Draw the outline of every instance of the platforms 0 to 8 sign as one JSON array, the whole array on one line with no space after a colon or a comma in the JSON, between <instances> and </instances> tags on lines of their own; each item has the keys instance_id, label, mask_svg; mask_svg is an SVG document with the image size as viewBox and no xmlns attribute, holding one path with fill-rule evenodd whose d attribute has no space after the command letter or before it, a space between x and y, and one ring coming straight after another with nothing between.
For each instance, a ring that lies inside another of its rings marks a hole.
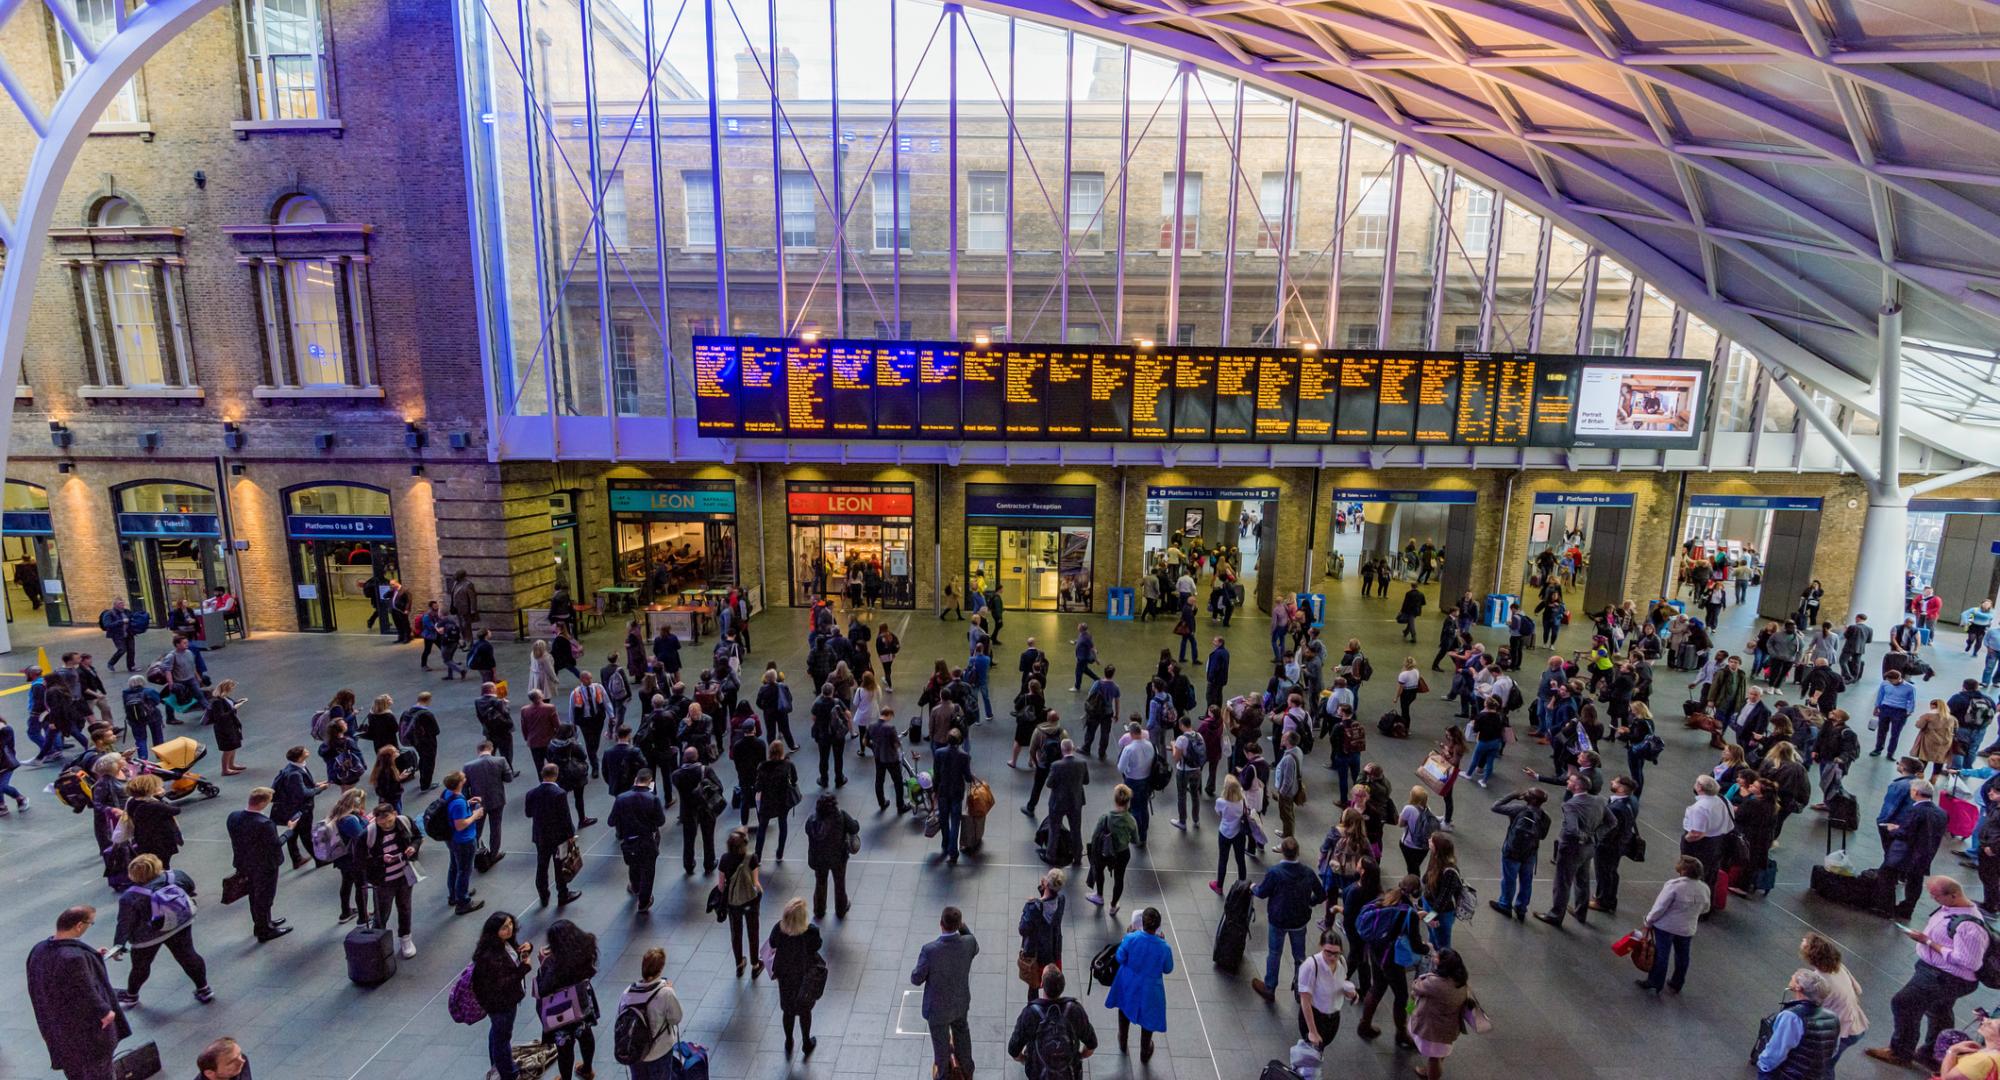
<instances>
[{"instance_id":1,"label":"platforms 0 to 8 sign","mask_svg":"<svg viewBox=\"0 0 2000 1080\"><path fill-rule=\"evenodd\" d=\"M1694 362L1521 354L1461 354L1395 350L1347 351L1045 344L697 337L693 357L697 427L702 436L951 440L1331 443L1335 444L1688 448L1699 443L1708 368Z\"/></svg>"}]
</instances>

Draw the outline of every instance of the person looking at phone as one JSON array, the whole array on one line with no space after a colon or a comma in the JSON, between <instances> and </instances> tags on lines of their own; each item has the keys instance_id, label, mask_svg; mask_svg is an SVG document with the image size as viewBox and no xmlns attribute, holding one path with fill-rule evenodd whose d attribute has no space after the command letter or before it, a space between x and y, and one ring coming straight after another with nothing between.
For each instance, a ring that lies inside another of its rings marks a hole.
<instances>
[{"instance_id":1,"label":"person looking at phone","mask_svg":"<svg viewBox=\"0 0 2000 1080\"><path fill-rule=\"evenodd\" d=\"M473 902L470 884L476 850L477 826L486 814L480 797L465 795L467 779L463 771L454 771L444 777L446 812L453 828L448 846L450 862L447 877L447 900L458 914L468 914L483 907L483 901Z\"/></svg>"},{"instance_id":2,"label":"person looking at phone","mask_svg":"<svg viewBox=\"0 0 2000 1080\"><path fill-rule=\"evenodd\" d=\"M1906 1069L1917 1062L1919 1026L1928 1019L1928 1039L1920 1045L1932 1047L1939 1033L1954 1027L1953 1005L1978 987L1977 974L1990 941L1989 930L1957 880L1941 875L1931 877L1923 883L1927 894L1939 906L1921 929L1904 926L1897 927L1915 943L1916 960L1914 974L1892 998L1893 1033L1889 1046L1867 1048L1866 1056Z\"/></svg>"},{"instance_id":3,"label":"person looking at phone","mask_svg":"<svg viewBox=\"0 0 2000 1080\"><path fill-rule=\"evenodd\" d=\"M495 1074L502 1080L517 1080L519 1073L512 1054L512 1038L518 1008L526 993L526 977L531 967L533 951L530 941L517 940L517 922L509 912L499 911L489 916L481 931L472 959L472 992L489 1020L489 1060Z\"/></svg>"}]
</instances>

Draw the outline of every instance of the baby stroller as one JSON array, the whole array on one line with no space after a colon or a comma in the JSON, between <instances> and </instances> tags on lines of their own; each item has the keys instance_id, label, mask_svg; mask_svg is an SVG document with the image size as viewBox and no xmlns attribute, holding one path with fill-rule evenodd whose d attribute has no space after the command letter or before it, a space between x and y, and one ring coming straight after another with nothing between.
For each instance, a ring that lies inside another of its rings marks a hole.
<instances>
[{"instance_id":1,"label":"baby stroller","mask_svg":"<svg viewBox=\"0 0 2000 1080\"><path fill-rule=\"evenodd\" d=\"M214 798L220 794L219 786L192 771L193 766L205 757L208 748L192 738L181 737L160 743L152 748L153 758L133 757L131 763L136 775L150 773L159 776L165 785L163 796L168 802L177 803L196 798Z\"/></svg>"},{"instance_id":2,"label":"baby stroller","mask_svg":"<svg viewBox=\"0 0 2000 1080\"><path fill-rule=\"evenodd\" d=\"M906 750L899 755L906 798L911 806L915 820L923 821L936 812L936 802L931 787L931 777L927 771L920 771L914 753Z\"/></svg>"}]
</instances>

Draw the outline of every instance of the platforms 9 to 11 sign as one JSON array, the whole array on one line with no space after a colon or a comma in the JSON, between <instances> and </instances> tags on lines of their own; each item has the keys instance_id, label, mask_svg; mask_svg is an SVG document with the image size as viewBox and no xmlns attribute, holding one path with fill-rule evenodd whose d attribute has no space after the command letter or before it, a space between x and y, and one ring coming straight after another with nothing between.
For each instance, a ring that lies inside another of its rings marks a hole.
<instances>
[{"instance_id":1,"label":"platforms 9 to 11 sign","mask_svg":"<svg viewBox=\"0 0 2000 1080\"><path fill-rule=\"evenodd\" d=\"M706 437L737 438L1086 441L1683 448L1697 446L1703 420L1708 366L1695 362L1528 354L1288 350L925 341L823 340L697 336L693 359L698 431Z\"/></svg>"}]
</instances>

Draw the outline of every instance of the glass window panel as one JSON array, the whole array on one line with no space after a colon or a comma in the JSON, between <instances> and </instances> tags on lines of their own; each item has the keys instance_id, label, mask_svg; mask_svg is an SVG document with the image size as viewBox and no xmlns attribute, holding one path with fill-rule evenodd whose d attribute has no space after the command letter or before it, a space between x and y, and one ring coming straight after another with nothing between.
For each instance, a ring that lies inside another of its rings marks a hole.
<instances>
[{"instance_id":1,"label":"glass window panel","mask_svg":"<svg viewBox=\"0 0 2000 1080\"><path fill-rule=\"evenodd\" d=\"M1295 171L1300 178L1293 197L1292 251L1288 261L1284 317L1285 336L1288 342L1327 343L1331 330L1326 320L1334 261L1334 238L1340 215L1336 177L1340 161L1342 122L1304 108L1299 109L1294 154Z\"/></svg>"},{"instance_id":2,"label":"glass window panel","mask_svg":"<svg viewBox=\"0 0 2000 1080\"><path fill-rule=\"evenodd\" d=\"M694 202L690 202L690 244L699 235L724 246L729 305L734 333L775 334L784 329L776 287L777 235L773 225L775 175L771 129L771 98L791 64L790 57L771 55L770 8L766 0L713 0L713 23L720 174L718 214L713 192L709 200L710 228L697 234ZM700 18L700 8L690 5L682 18ZM615 108L610 100L600 100L600 110Z\"/></svg>"},{"instance_id":3,"label":"glass window panel","mask_svg":"<svg viewBox=\"0 0 2000 1080\"><path fill-rule=\"evenodd\" d=\"M1765 398L1762 431L1777 433L1790 433L1797 427L1799 419L1797 407L1786 393L1771 384L1768 373L1762 381Z\"/></svg>"},{"instance_id":4,"label":"glass window panel","mask_svg":"<svg viewBox=\"0 0 2000 1080\"><path fill-rule=\"evenodd\" d=\"M1438 340L1441 346L1465 352L1479 348L1479 325L1483 301L1487 249L1493 221L1493 192L1457 174L1453 183L1451 231L1445 238L1444 274Z\"/></svg>"},{"instance_id":5,"label":"glass window panel","mask_svg":"<svg viewBox=\"0 0 2000 1080\"><path fill-rule=\"evenodd\" d=\"M1008 18L967 8L958 24L958 162L963 184L968 191L975 176L1002 178L997 206L1003 227L1011 208L1006 204L1004 186L1011 150L1007 112L1011 68ZM959 325L950 336L968 338L984 332L997 340L1006 338L1009 319L1004 237L987 248L975 248L968 233L971 222L968 216L959 236L959 249L966 257L961 259L958 289Z\"/></svg>"},{"instance_id":6,"label":"glass window panel","mask_svg":"<svg viewBox=\"0 0 2000 1080\"><path fill-rule=\"evenodd\" d=\"M831 334L836 326L839 291L834 284L835 236L843 221L835 183L834 155L838 136L830 120L834 99L828 29L829 6L826 0L772 0L776 10L777 59L778 161L783 170L782 195L786 277L786 329L792 333L810 330Z\"/></svg>"},{"instance_id":7,"label":"glass window panel","mask_svg":"<svg viewBox=\"0 0 2000 1080\"><path fill-rule=\"evenodd\" d=\"M1589 253L1588 245L1558 229L1553 230L1549 255L1541 334L1537 352L1564 354L1576 352L1582 305L1582 295Z\"/></svg>"},{"instance_id":8,"label":"glass window panel","mask_svg":"<svg viewBox=\"0 0 2000 1080\"><path fill-rule=\"evenodd\" d=\"M1672 301L1651 287L1647 286L1643 289L1636 337L1631 354L1643 357L1666 357L1671 355L1672 333L1676 307Z\"/></svg>"},{"instance_id":9,"label":"glass window panel","mask_svg":"<svg viewBox=\"0 0 2000 1080\"><path fill-rule=\"evenodd\" d=\"M1166 337L1167 290L1172 260L1158 245L1163 240L1162 217L1167 216L1166 233L1171 233L1171 216L1159 213L1163 207L1171 211L1171 194L1162 199L1156 195L1158 178L1172 174L1175 168L1180 109L1180 81L1175 63L1134 50L1130 60L1131 113L1125 158L1127 203L1123 305L1124 336L1128 339Z\"/></svg>"},{"instance_id":10,"label":"glass window panel","mask_svg":"<svg viewBox=\"0 0 2000 1080\"><path fill-rule=\"evenodd\" d=\"M1386 264L1387 225L1395 157L1392 144L1353 128L1348 160L1346 221L1343 231L1339 294L1337 298L1335 340L1348 347L1371 347L1376 345L1382 282Z\"/></svg>"},{"instance_id":11,"label":"glass window panel","mask_svg":"<svg viewBox=\"0 0 2000 1080\"><path fill-rule=\"evenodd\" d=\"M1113 341L1117 318L1115 256L1119 223L1120 188L1125 166L1120 138L1124 111L1125 47L1079 34L1074 39L1068 78L1072 124L1068 227L1072 251L1065 275L1070 342ZM1142 124L1144 116L1133 116L1132 124Z\"/></svg>"},{"instance_id":12,"label":"glass window panel","mask_svg":"<svg viewBox=\"0 0 2000 1080\"><path fill-rule=\"evenodd\" d=\"M685 170L681 173L684 240L685 246L691 249L714 248L716 219L711 170L697 170Z\"/></svg>"},{"instance_id":13,"label":"glass window panel","mask_svg":"<svg viewBox=\"0 0 2000 1080\"><path fill-rule=\"evenodd\" d=\"M786 171L782 180L783 218L783 242L788 249L813 248L817 242L817 194L814 188L814 179L810 174L800 171Z\"/></svg>"},{"instance_id":14,"label":"glass window panel","mask_svg":"<svg viewBox=\"0 0 2000 1080\"><path fill-rule=\"evenodd\" d=\"M1025 341L1050 341L1062 333L1064 242L1068 211L1063 182L1068 37L1062 30L1017 20L1014 28L1013 85L1017 136L1012 146L1013 184L1013 308L1008 328L1010 339Z\"/></svg>"},{"instance_id":15,"label":"glass window panel","mask_svg":"<svg viewBox=\"0 0 2000 1080\"><path fill-rule=\"evenodd\" d=\"M129 387L157 387L167 384L157 314L155 290L157 282L150 266L137 261L117 261L104 264L112 336L122 384Z\"/></svg>"},{"instance_id":16,"label":"glass window panel","mask_svg":"<svg viewBox=\"0 0 2000 1080\"><path fill-rule=\"evenodd\" d=\"M1285 168L1292 109L1289 103L1248 86L1243 90L1239 142L1236 156L1237 198L1230 304L1230 337L1226 344L1272 346L1280 344L1277 338L1279 248L1284 242L1288 210L1295 217L1301 182L1289 182Z\"/></svg>"},{"instance_id":17,"label":"glass window panel","mask_svg":"<svg viewBox=\"0 0 2000 1080\"><path fill-rule=\"evenodd\" d=\"M893 192L887 173L877 173L872 179L873 247L880 252L897 248L908 249L910 245L912 209L910 201L911 186L909 173L898 174Z\"/></svg>"},{"instance_id":18,"label":"glass window panel","mask_svg":"<svg viewBox=\"0 0 2000 1080\"><path fill-rule=\"evenodd\" d=\"M1522 351L1529 347L1534 310L1536 268L1540 257L1543 222L1539 216L1507 203L1498 221L1500 247L1494 274L1494 310L1487 347L1495 351Z\"/></svg>"},{"instance_id":19,"label":"glass window panel","mask_svg":"<svg viewBox=\"0 0 2000 1080\"><path fill-rule=\"evenodd\" d=\"M245 53L249 68L253 116L257 119L313 119L324 115L321 100L322 37L318 0L244 0Z\"/></svg>"},{"instance_id":20,"label":"glass window panel","mask_svg":"<svg viewBox=\"0 0 2000 1080\"><path fill-rule=\"evenodd\" d=\"M1232 179L1240 175L1233 158L1237 89L1236 80L1201 71L1188 83L1187 176L1181 187L1181 256L1178 322L1195 326L1194 344L1219 346L1225 295L1224 286L1228 257L1228 214ZM1160 248L1172 248L1174 180L1170 170L1162 176ZM1238 204L1255 201L1238 191Z\"/></svg>"},{"instance_id":21,"label":"glass window panel","mask_svg":"<svg viewBox=\"0 0 2000 1080\"><path fill-rule=\"evenodd\" d=\"M292 260L285 264L293 350L301 386L340 386L348 383L342 345L341 320L337 298L339 286L337 265L327 260Z\"/></svg>"},{"instance_id":22,"label":"glass window panel","mask_svg":"<svg viewBox=\"0 0 2000 1080\"><path fill-rule=\"evenodd\" d=\"M1749 432L1754 408L1755 395L1761 373L1758 361L1746 350L1731 342L1719 379L1712 426L1716 431Z\"/></svg>"},{"instance_id":23,"label":"glass window panel","mask_svg":"<svg viewBox=\"0 0 2000 1080\"><path fill-rule=\"evenodd\" d=\"M605 172L605 187L603 203L603 219L607 242L622 249L630 244L630 224L623 170L611 169Z\"/></svg>"},{"instance_id":24,"label":"glass window panel","mask_svg":"<svg viewBox=\"0 0 2000 1080\"><path fill-rule=\"evenodd\" d=\"M931 339L949 335L949 242L954 179L950 172L950 46L953 21L943 5L925 0L898 0L896 66L898 74L897 165L903 177L902 226L904 254L900 257L900 321L911 325L907 335ZM891 166L886 155L875 167L885 173Z\"/></svg>"},{"instance_id":25,"label":"glass window panel","mask_svg":"<svg viewBox=\"0 0 2000 1080\"><path fill-rule=\"evenodd\" d=\"M845 31L837 35L839 138L845 257L841 275L846 326L853 332L893 317L892 273L894 256L891 190L877 177L887 177L894 166L889 122L897 76L888 51L891 0L833 0L834 18ZM877 244L877 224L888 227Z\"/></svg>"},{"instance_id":26,"label":"glass window panel","mask_svg":"<svg viewBox=\"0 0 2000 1080\"><path fill-rule=\"evenodd\" d=\"M118 9L127 0L55 0L66 5L73 14L81 32L91 46L101 46L116 33ZM125 84L100 116L100 122L137 122L140 118L136 78ZM58 30L57 35L65 85L75 80L81 73L85 65L84 57L66 33Z\"/></svg>"},{"instance_id":27,"label":"glass window panel","mask_svg":"<svg viewBox=\"0 0 2000 1080\"><path fill-rule=\"evenodd\" d=\"M1404 155L1403 182L1397 243L1390 343L1396 347L1427 348L1430 340L1430 309L1434 293L1437 245L1442 224L1446 174L1445 168L1413 155Z\"/></svg>"},{"instance_id":28,"label":"glass window panel","mask_svg":"<svg viewBox=\"0 0 2000 1080\"><path fill-rule=\"evenodd\" d=\"M1596 355L1616 355L1622 350L1627 317L1633 297L1634 278L1631 272L1608 256L1601 256L1598 261L1598 273L1588 351Z\"/></svg>"},{"instance_id":29,"label":"glass window panel","mask_svg":"<svg viewBox=\"0 0 2000 1080\"><path fill-rule=\"evenodd\" d=\"M611 339L613 370L613 401L617 415L624 416L640 415L641 396L638 359L636 353L637 329L631 322L620 322L613 324Z\"/></svg>"},{"instance_id":30,"label":"glass window panel","mask_svg":"<svg viewBox=\"0 0 2000 1080\"><path fill-rule=\"evenodd\" d=\"M1179 185L1175 173L1167 172L1162 175L1159 218L1158 247L1163 251L1171 251L1174 222L1173 200L1177 186L1182 196L1181 228L1183 252L1199 250L1202 174L1190 171L1185 185Z\"/></svg>"},{"instance_id":31,"label":"glass window panel","mask_svg":"<svg viewBox=\"0 0 2000 1080\"><path fill-rule=\"evenodd\" d=\"M1683 333L1679 357L1707 361L1714 360L1719 336L1713 327L1697 317L1690 315Z\"/></svg>"},{"instance_id":32,"label":"glass window panel","mask_svg":"<svg viewBox=\"0 0 2000 1080\"><path fill-rule=\"evenodd\" d=\"M1004 173L982 172L970 175L967 194L967 250L974 252L1004 252L1007 236L1007 218L1006 177Z\"/></svg>"}]
</instances>

